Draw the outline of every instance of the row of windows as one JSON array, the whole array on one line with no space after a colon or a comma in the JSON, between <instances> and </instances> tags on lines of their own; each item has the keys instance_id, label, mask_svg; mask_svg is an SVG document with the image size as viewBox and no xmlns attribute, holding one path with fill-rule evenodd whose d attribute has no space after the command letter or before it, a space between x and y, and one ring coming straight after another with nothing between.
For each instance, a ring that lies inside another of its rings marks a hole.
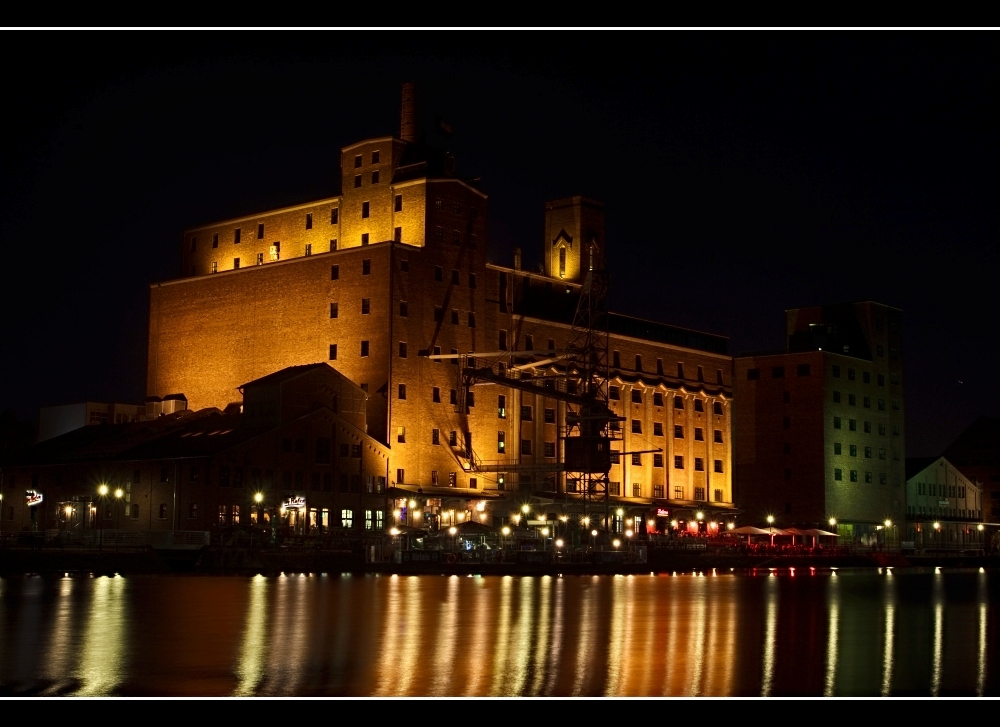
<instances>
[{"instance_id":1,"label":"row of windows","mask_svg":"<svg viewBox=\"0 0 1000 727\"><path fill-rule=\"evenodd\" d=\"M642 404L642 390L635 388L630 391L630 399L632 403L638 404ZM619 386L610 385L609 388L609 400L616 401L620 401L621 398ZM662 392L653 392L653 405L661 407L664 403ZM673 399L674 408L681 410L685 409L683 396L674 396ZM704 412L704 400L695 397L694 402L694 411L699 412ZM723 406L721 402L713 402L713 414L723 416Z\"/></svg>"},{"instance_id":2,"label":"row of windows","mask_svg":"<svg viewBox=\"0 0 1000 727\"><path fill-rule=\"evenodd\" d=\"M771 367L771 377L775 379L785 378L786 367L782 365ZM811 368L810 364L800 364L796 366L796 374L800 377L807 377L811 375ZM760 368L749 368L747 371L747 380L760 380Z\"/></svg>"},{"instance_id":3,"label":"row of windows","mask_svg":"<svg viewBox=\"0 0 1000 727\"><path fill-rule=\"evenodd\" d=\"M977 519L981 519L981 511L976 509L952 508L933 506L914 506L910 505L907 509L909 515L970 518Z\"/></svg>"},{"instance_id":4,"label":"row of windows","mask_svg":"<svg viewBox=\"0 0 1000 727\"><path fill-rule=\"evenodd\" d=\"M452 285L460 285L460 271L454 268L451 272L450 281ZM434 278L436 282L444 282L444 274L442 266L436 266L434 272ZM477 285L476 273L468 273L468 287L471 289L476 289Z\"/></svg>"},{"instance_id":5,"label":"row of windows","mask_svg":"<svg viewBox=\"0 0 1000 727\"><path fill-rule=\"evenodd\" d=\"M833 416L833 428L839 430L843 428L843 422L842 418L838 416ZM849 431L857 431L858 420L850 418L847 421ZM872 422L868 421L863 421L863 433L872 433ZM886 435L887 428L885 423L878 423L878 434L882 436ZM892 432L893 436L899 436L900 432L900 428L899 424L892 424ZM785 419L786 424L785 428L790 428L790 421L787 416Z\"/></svg>"},{"instance_id":6,"label":"row of windows","mask_svg":"<svg viewBox=\"0 0 1000 727\"><path fill-rule=\"evenodd\" d=\"M832 403L843 403L843 398L840 391L832 391ZM848 393L847 398L847 404L850 406L857 406L857 396L853 393ZM872 409L872 398L869 396L862 396L862 407ZM883 398L878 398L876 402L878 411L886 411L886 400ZM895 397L891 399L892 410L900 410L900 399Z\"/></svg>"},{"instance_id":7,"label":"row of windows","mask_svg":"<svg viewBox=\"0 0 1000 727\"><path fill-rule=\"evenodd\" d=\"M944 497L961 498L965 498L967 489L965 486L953 485L943 485L932 483L917 483L917 494Z\"/></svg>"},{"instance_id":8,"label":"row of windows","mask_svg":"<svg viewBox=\"0 0 1000 727\"><path fill-rule=\"evenodd\" d=\"M848 478L850 482L859 482L859 471L854 469L848 470ZM844 477L844 471L839 468L834 468L834 480L839 481L843 481ZM864 471L863 475L865 483L873 484L873 473L870 471ZM883 485L887 485L887 474L884 472L879 472L878 475L879 484ZM894 474L893 481L893 486L899 486L899 476Z\"/></svg>"},{"instance_id":9,"label":"row of windows","mask_svg":"<svg viewBox=\"0 0 1000 727\"><path fill-rule=\"evenodd\" d=\"M859 449L858 445L848 444L847 456L856 457L858 456ZM864 458L872 458L873 454L873 447L866 445L862 449ZM834 455L843 455L843 450L842 443L834 443ZM878 459L882 460L886 459L886 448L878 448ZM893 449L893 460L899 460L898 450Z\"/></svg>"}]
</instances>

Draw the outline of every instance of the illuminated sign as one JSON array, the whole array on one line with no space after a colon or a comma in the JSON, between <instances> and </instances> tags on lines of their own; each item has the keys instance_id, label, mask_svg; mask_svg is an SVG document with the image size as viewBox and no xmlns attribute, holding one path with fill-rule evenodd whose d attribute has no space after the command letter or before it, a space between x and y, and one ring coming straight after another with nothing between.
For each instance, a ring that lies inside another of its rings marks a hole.
<instances>
[{"instance_id":1,"label":"illuminated sign","mask_svg":"<svg viewBox=\"0 0 1000 727\"><path fill-rule=\"evenodd\" d=\"M669 516L669 510L662 508L658 508L656 512L657 517L658 516L665 517Z\"/></svg>"},{"instance_id":2,"label":"illuminated sign","mask_svg":"<svg viewBox=\"0 0 1000 727\"><path fill-rule=\"evenodd\" d=\"M43 495L40 493L33 490L27 490L26 493L26 505L29 507L37 506L43 502Z\"/></svg>"},{"instance_id":3,"label":"illuminated sign","mask_svg":"<svg viewBox=\"0 0 1000 727\"><path fill-rule=\"evenodd\" d=\"M303 509L306 505L306 497L292 497L285 500L282 506L286 509Z\"/></svg>"}]
</instances>

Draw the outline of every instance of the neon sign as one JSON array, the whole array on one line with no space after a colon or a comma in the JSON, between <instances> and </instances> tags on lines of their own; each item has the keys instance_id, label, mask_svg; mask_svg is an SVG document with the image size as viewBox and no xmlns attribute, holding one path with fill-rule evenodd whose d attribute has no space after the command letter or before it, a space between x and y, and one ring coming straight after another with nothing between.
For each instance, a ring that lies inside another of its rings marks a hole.
<instances>
[{"instance_id":1,"label":"neon sign","mask_svg":"<svg viewBox=\"0 0 1000 727\"><path fill-rule=\"evenodd\" d=\"M283 501L283 507L286 509L301 509L306 507L306 497L299 497L292 497Z\"/></svg>"},{"instance_id":2,"label":"neon sign","mask_svg":"<svg viewBox=\"0 0 1000 727\"><path fill-rule=\"evenodd\" d=\"M660 517L666 517L670 515L669 510L662 508L657 508L656 515Z\"/></svg>"},{"instance_id":3,"label":"neon sign","mask_svg":"<svg viewBox=\"0 0 1000 727\"><path fill-rule=\"evenodd\" d=\"M37 506L43 502L43 494L33 490L27 490L26 493L26 505L29 507Z\"/></svg>"}]
</instances>

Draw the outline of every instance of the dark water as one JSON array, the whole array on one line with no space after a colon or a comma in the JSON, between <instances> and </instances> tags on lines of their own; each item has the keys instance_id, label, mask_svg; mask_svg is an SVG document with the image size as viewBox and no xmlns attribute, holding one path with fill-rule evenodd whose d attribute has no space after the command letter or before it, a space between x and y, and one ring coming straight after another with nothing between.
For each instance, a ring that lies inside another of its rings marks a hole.
<instances>
[{"instance_id":1,"label":"dark water","mask_svg":"<svg viewBox=\"0 0 1000 727\"><path fill-rule=\"evenodd\" d=\"M0 579L0 694L159 695L970 695L1000 693L997 628L1000 624L1000 573L869 571L803 572L574 577L512 577L292 575L271 578L183 576L113 577L24 577Z\"/></svg>"}]
</instances>

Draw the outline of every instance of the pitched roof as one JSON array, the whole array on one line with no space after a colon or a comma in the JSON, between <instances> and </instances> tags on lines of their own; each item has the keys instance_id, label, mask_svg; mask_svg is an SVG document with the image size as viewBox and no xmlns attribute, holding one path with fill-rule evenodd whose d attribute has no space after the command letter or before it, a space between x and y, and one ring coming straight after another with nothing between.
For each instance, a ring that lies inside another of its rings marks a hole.
<instances>
[{"instance_id":1,"label":"pitched roof","mask_svg":"<svg viewBox=\"0 0 1000 727\"><path fill-rule=\"evenodd\" d=\"M239 390L251 385L276 385L295 378L311 371L321 368L332 368L328 364L320 362L320 363L307 364L288 367L241 385Z\"/></svg>"}]
</instances>

